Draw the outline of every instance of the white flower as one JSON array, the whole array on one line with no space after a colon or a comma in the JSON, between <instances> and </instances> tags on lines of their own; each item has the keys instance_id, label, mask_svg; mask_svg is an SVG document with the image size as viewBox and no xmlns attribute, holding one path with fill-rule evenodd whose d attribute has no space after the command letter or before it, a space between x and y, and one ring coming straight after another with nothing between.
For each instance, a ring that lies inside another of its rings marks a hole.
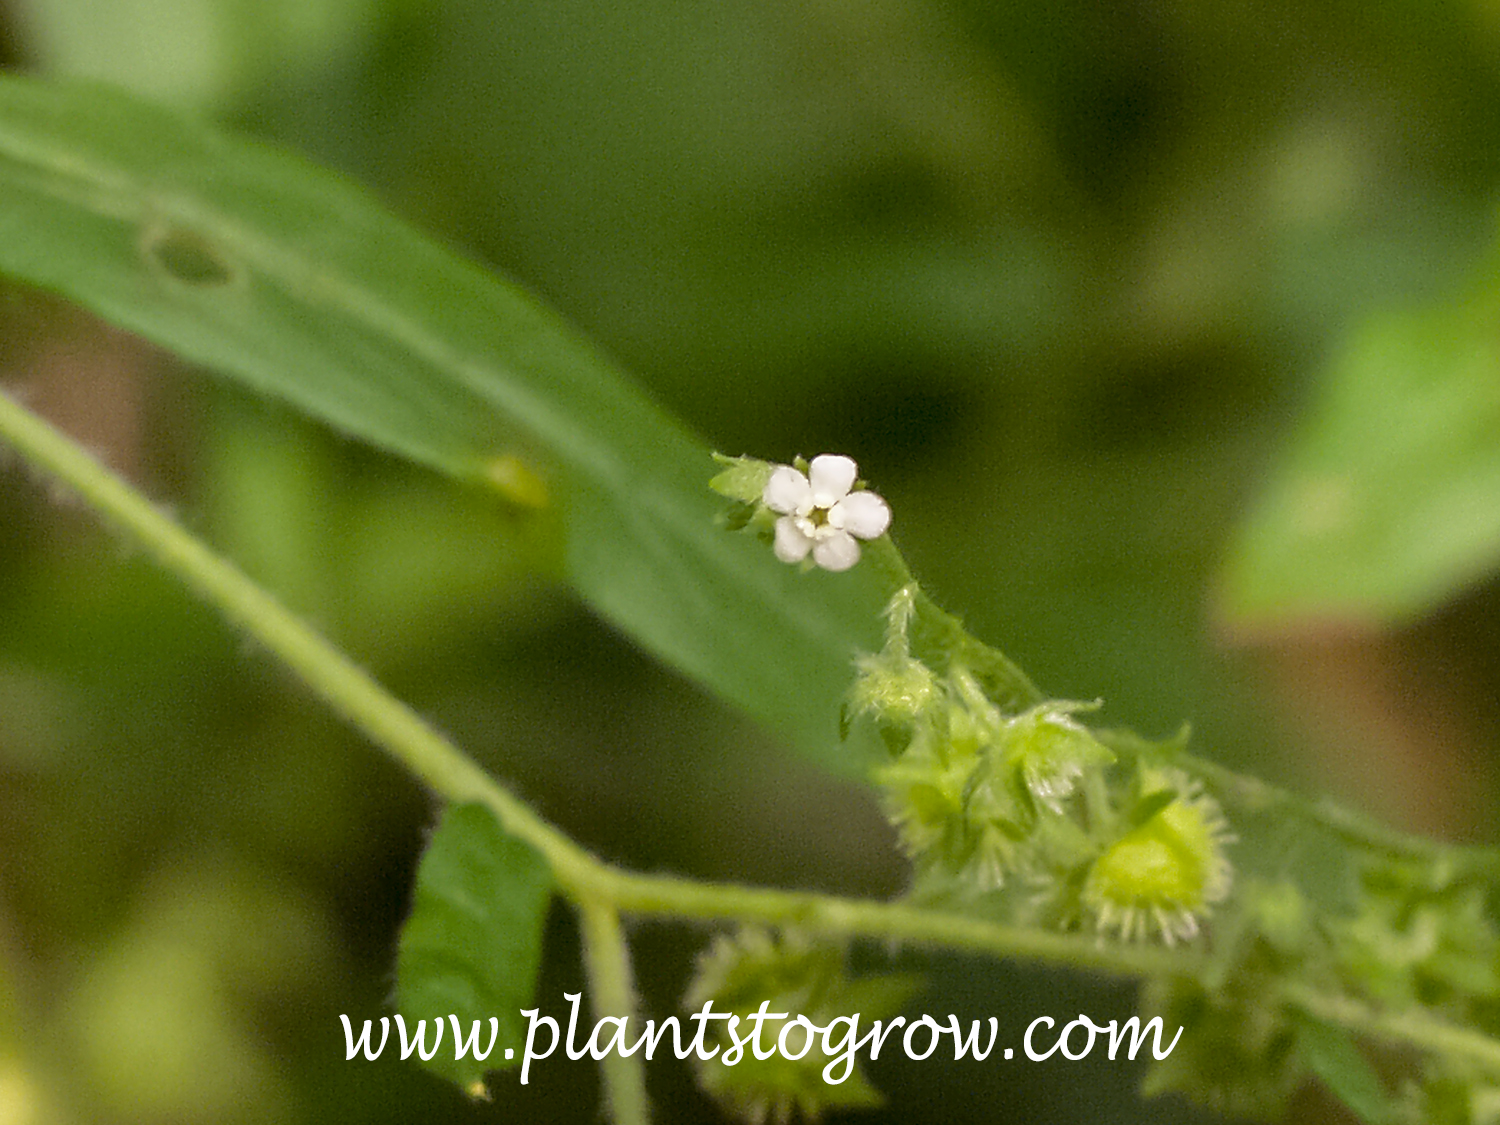
<instances>
[{"instance_id":1,"label":"white flower","mask_svg":"<svg viewBox=\"0 0 1500 1125\"><path fill-rule=\"evenodd\" d=\"M800 563L810 552L815 562L824 569L837 572L849 569L861 558L857 539L874 539L886 532L892 516L884 499L870 491L849 492L857 477L857 463L843 455L822 455L812 459L807 476L793 466L781 465L774 470L764 489L763 503L782 517L776 522L774 549L777 558L786 563Z\"/></svg>"}]
</instances>

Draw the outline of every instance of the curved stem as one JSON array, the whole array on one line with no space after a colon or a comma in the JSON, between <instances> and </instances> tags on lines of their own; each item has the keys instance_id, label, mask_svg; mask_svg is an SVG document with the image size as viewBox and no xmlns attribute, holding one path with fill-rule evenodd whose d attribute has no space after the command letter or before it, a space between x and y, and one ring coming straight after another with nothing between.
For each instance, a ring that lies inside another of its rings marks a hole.
<instances>
[{"instance_id":1,"label":"curved stem","mask_svg":"<svg viewBox=\"0 0 1500 1125\"><path fill-rule=\"evenodd\" d=\"M330 706L449 802L479 802L493 811L503 828L535 849L549 865L561 889L575 902L605 902L618 910L651 915L799 924L817 932L963 948L998 956L1037 959L1126 976L1196 971L1193 961L1150 947L1105 945L1085 937L1015 927L904 904L857 901L830 896L631 873L603 863L527 806L325 639L237 569L169 519L75 443L7 397L0 395L0 434L31 461L64 482L201 595L293 669Z\"/></svg>"},{"instance_id":2,"label":"curved stem","mask_svg":"<svg viewBox=\"0 0 1500 1125\"><path fill-rule=\"evenodd\" d=\"M1209 964L1202 953L1099 942L1083 936L1016 927L900 903L885 903L626 872L605 864L538 815L268 593L153 507L145 498L45 422L0 393L0 435L33 463L60 480L288 665L327 703L448 801L482 803L492 810L505 830L530 845L545 859L564 893L581 907L590 975L604 1013L625 1015L633 1006L628 957L619 926L619 913L795 924L818 933L908 942L1060 964L1130 977L1200 976ZM1315 1016L1429 1050L1450 1051L1500 1067L1500 1044L1481 1033L1447 1024L1422 1011L1383 1014L1354 999L1288 984L1282 995ZM918 593L917 612L970 662L987 651L1005 663L986 666L1022 698L1037 690L999 654L968 637L973 653L961 648L962 626ZM646 1120L644 1082L623 1068L608 1077L611 1103L626 1124ZM901 588L912 581L894 547L881 540L872 551ZM1221 783L1242 785L1247 800L1280 801L1279 791L1225 771ZM1359 828L1365 840L1390 840Z\"/></svg>"},{"instance_id":3,"label":"curved stem","mask_svg":"<svg viewBox=\"0 0 1500 1125\"><path fill-rule=\"evenodd\" d=\"M1453 880L1469 874L1500 875L1500 848L1446 844L1397 831L1327 799L1312 800L1249 776L1238 774L1207 760L1184 754L1177 761L1232 803L1252 813L1290 813L1322 826L1349 844L1394 856L1412 857L1446 864L1446 874Z\"/></svg>"},{"instance_id":4,"label":"curved stem","mask_svg":"<svg viewBox=\"0 0 1500 1125\"><path fill-rule=\"evenodd\" d=\"M960 619L937 605L922 589L889 536L885 535L869 544L866 551L870 563L884 578L893 595L906 588L912 592L914 614L913 633L918 649L932 653L940 667L964 666L978 678L997 705L1007 712L1019 712L1044 701L1045 697L1022 671L1001 652L979 641L965 630Z\"/></svg>"},{"instance_id":5,"label":"curved stem","mask_svg":"<svg viewBox=\"0 0 1500 1125\"><path fill-rule=\"evenodd\" d=\"M449 802L479 802L492 810L503 828L535 849L547 862L564 893L576 902L603 900L621 910L644 914L798 924L824 933L941 945L1007 956L1047 960L1125 976L1193 971L1192 963L1149 947L1105 946L1088 938L1013 927L898 903L883 903L626 872L603 863L523 803L334 646L226 560L214 554L76 444L4 395L0 395L0 434L30 460L69 486L239 627L246 630L297 673L330 706Z\"/></svg>"},{"instance_id":6,"label":"curved stem","mask_svg":"<svg viewBox=\"0 0 1500 1125\"><path fill-rule=\"evenodd\" d=\"M63 434L7 396L0 393L0 434L30 461L55 476L217 609L234 625L246 630L291 668L323 700L376 743L391 752L431 788L453 802L478 801L488 805L506 830L530 843L552 863L560 881L566 882L593 860L569 838L492 780L480 767L374 681L371 676L232 565L156 509L150 502Z\"/></svg>"}]
</instances>

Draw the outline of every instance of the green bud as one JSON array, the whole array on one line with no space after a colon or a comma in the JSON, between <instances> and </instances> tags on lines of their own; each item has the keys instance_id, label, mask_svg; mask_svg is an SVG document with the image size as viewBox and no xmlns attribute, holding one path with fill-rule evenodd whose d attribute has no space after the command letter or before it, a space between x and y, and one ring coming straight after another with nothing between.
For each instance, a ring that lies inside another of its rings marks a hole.
<instances>
[{"instance_id":1,"label":"green bud","mask_svg":"<svg viewBox=\"0 0 1500 1125\"><path fill-rule=\"evenodd\" d=\"M850 694L850 702L854 712L869 714L881 722L904 727L912 724L937 703L942 696L935 677L926 665L910 657L887 651L876 655L860 657L857 662L858 673Z\"/></svg>"},{"instance_id":2,"label":"green bud","mask_svg":"<svg viewBox=\"0 0 1500 1125\"><path fill-rule=\"evenodd\" d=\"M886 646L889 651L905 654L909 651L909 636L912 622L916 613L916 587L911 583L899 589L891 598L884 612L886 620Z\"/></svg>"},{"instance_id":3,"label":"green bud","mask_svg":"<svg viewBox=\"0 0 1500 1125\"><path fill-rule=\"evenodd\" d=\"M1072 794L1078 781L1087 773L1103 769L1115 761L1115 756L1082 725L1071 717L1071 713L1088 705L1054 701L1031 709L1005 723L1002 734L1006 765L1019 773L1027 789L1036 800L1056 814L1063 814L1062 802Z\"/></svg>"},{"instance_id":4,"label":"green bud","mask_svg":"<svg viewBox=\"0 0 1500 1125\"><path fill-rule=\"evenodd\" d=\"M726 468L711 479L708 486L723 496L748 504L760 504L768 481L776 466L771 463L745 456L730 457L714 452L714 459Z\"/></svg>"}]
</instances>

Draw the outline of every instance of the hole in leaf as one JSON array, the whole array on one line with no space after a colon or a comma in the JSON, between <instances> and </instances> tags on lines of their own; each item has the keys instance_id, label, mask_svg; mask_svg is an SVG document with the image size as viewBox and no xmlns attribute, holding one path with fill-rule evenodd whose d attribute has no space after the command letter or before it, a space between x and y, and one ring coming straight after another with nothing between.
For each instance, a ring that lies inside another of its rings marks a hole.
<instances>
[{"instance_id":1,"label":"hole in leaf","mask_svg":"<svg viewBox=\"0 0 1500 1125\"><path fill-rule=\"evenodd\" d=\"M209 240L195 231L178 227L166 227L147 232L143 249L148 258L174 279L184 284L196 287L214 287L229 283L234 277L233 269Z\"/></svg>"}]
</instances>

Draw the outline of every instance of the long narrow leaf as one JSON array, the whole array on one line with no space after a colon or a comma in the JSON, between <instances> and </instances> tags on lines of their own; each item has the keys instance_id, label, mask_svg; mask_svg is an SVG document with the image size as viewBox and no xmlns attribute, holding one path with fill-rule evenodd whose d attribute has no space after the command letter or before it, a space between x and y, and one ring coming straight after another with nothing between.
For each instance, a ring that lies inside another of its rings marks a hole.
<instances>
[{"instance_id":1,"label":"long narrow leaf","mask_svg":"<svg viewBox=\"0 0 1500 1125\"><path fill-rule=\"evenodd\" d=\"M283 152L233 137L102 87L0 78L0 271L58 292L197 364L286 402L353 437L554 514L565 536L567 577L596 609L651 651L789 737L798 747L837 766L837 704L856 648L873 646L877 592L869 574L798 576L751 542L717 529L708 449L645 396L603 355L530 297L412 229L351 183Z\"/></svg>"}]
</instances>

